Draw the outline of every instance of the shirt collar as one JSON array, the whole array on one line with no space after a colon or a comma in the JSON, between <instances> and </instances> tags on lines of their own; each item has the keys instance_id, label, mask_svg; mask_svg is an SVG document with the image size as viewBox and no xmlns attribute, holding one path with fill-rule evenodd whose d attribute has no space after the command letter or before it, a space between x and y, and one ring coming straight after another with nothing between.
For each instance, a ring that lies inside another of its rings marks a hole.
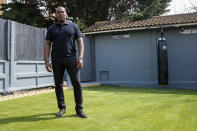
<instances>
[{"instance_id":1,"label":"shirt collar","mask_svg":"<svg viewBox=\"0 0 197 131\"><path fill-rule=\"evenodd\" d=\"M68 25L70 23L67 19L64 25ZM56 24L58 25L62 25L60 23L59 24L57 20Z\"/></svg>"}]
</instances>

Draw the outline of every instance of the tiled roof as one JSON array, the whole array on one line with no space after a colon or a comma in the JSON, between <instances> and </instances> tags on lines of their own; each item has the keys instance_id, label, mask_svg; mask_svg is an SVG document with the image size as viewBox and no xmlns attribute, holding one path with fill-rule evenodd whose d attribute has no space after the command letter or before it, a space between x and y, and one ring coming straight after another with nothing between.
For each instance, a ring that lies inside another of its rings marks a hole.
<instances>
[{"instance_id":1,"label":"tiled roof","mask_svg":"<svg viewBox=\"0 0 197 131\"><path fill-rule=\"evenodd\" d=\"M96 23L85 30L82 32L86 34L96 32L112 31L117 30L129 29L136 28L150 27L159 26L173 25L182 24L196 23L197 26L197 12L194 13L182 14L173 15L163 16L155 16L151 18L145 19L146 20L133 21L129 19L123 19L119 20L107 21L96 22Z\"/></svg>"}]
</instances>

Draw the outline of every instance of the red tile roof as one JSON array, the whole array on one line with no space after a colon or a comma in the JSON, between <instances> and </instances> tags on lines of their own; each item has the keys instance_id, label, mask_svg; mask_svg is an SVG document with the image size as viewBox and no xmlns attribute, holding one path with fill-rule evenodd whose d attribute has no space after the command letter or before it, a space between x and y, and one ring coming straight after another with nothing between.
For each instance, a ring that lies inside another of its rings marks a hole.
<instances>
[{"instance_id":1,"label":"red tile roof","mask_svg":"<svg viewBox=\"0 0 197 131\"><path fill-rule=\"evenodd\" d=\"M137 28L150 27L161 26L171 26L179 24L193 24L197 25L197 12L194 13L182 14L163 16L155 16L151 18L145 19L146 20L133 21L129 19L123 19L119 20L107 21L96 22L96 23L85 30L83 32L84 34L104 32L109 31L113 32L113 31L117 30L121 31L122 30L131 30Z\"/></svg>"}]
</instances>

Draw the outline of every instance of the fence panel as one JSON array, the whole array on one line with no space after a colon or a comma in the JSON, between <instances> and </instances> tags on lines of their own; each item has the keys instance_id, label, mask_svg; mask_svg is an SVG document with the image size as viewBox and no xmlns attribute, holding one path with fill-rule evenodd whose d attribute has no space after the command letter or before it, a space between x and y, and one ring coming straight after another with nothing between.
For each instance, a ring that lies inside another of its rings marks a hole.
<instances>
[{"instance_id":1,"label":"fence panel","mask_svg":"<svg viewBox=\"0 0 197 131\"><path fill-rule=\"evenodd\" d=\"M22 60L35 61L39 61L44 60L43 52L44 44L44 35L45 29L42 29L18 23L14 22L16 30L15 28L16 34L15 32L16 38L16 43L15 48L16 46L15 53L15 60Z\"/></svg>"},{"instance_id":2,"label":"fence panel","mask_svg":"<svg viewBox=\"0 0 197 131\"><path fill-rule=\"evenodd\" d=\"M6 91L9 86L9 66L8 61L2 60L0 60L0 93L5 93Z\"/></svg>"},{"instance_id":3,"label":"fence panel","mask_svg":"<svg viewBox=\"0 0 197 131\"><path fill-rule=\"evenodd\" d=\"M47 72L45 68L44 57L44 46L46 31L46 29L42 29L34 27L8 20L0 19L0 93L12 92L19 90L31 89L43 87L54 85L53 73ZM84 67L81 71L81 75L82 81L92 81L94 77L93 77L93 68L92 64L94 56L91 51L93 47L92 46L91 42L88 38L84 38L85 51L84 58Z\"/></svg>"},{"instance_id":4,"label":"fence panel","mask_svg":"<svg viewBox=\"0 0 197 131\"><path fill-rule=\"evenodd\" d=\"M15 71L13 82L13 86L7 90L10 91L14 91L18 90L31 89L36 88L49 86L54 85L53 74L46 71L44 61L16 61L14 65Z\"/></svg>"},{"instance_id":5,"label":"fence panel","mask_svg":"<svg viewBox=\"0 0 197 131\"><path fill-rule=\"evenodd\" d=\"M44 42L46 30L18 23L13 21L0 19L0 28L1 26L0 35L0 47L1 45L0 52L0 93L12 92L14 91L27 89L31 89L49 86L54 85L53 74L46 71L45 66L44 60L43 58ZM2 60L2 59L6 59L7 60Z\"/></svg>"}]
</instances>

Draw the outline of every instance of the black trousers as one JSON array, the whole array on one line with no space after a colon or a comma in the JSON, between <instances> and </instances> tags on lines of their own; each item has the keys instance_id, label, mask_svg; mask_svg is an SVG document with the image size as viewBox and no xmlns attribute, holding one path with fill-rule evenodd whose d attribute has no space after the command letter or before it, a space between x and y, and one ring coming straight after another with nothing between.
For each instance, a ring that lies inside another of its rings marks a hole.
<instances>
[{"instance_id":1,"label":"black trousers","mask_svg":"<svg viewBox=\"0 0 197 131\"><path fill-rule=\"evenodd\" d=\"M77 68L77 63L76 58L70 58L64 61L52 61L52 66L54 75L55 85L56 85L55 90L58 106L59 109L66 109L66 104L65 104L63 88L62 86L64 74L66 68L69 75L74 89L74 93L75 103L76 104L75 109L78 112L82 110L83 109L83 105L82 88L80 84L80 74L78 69Z\"/></svg>"}]
</instances>

